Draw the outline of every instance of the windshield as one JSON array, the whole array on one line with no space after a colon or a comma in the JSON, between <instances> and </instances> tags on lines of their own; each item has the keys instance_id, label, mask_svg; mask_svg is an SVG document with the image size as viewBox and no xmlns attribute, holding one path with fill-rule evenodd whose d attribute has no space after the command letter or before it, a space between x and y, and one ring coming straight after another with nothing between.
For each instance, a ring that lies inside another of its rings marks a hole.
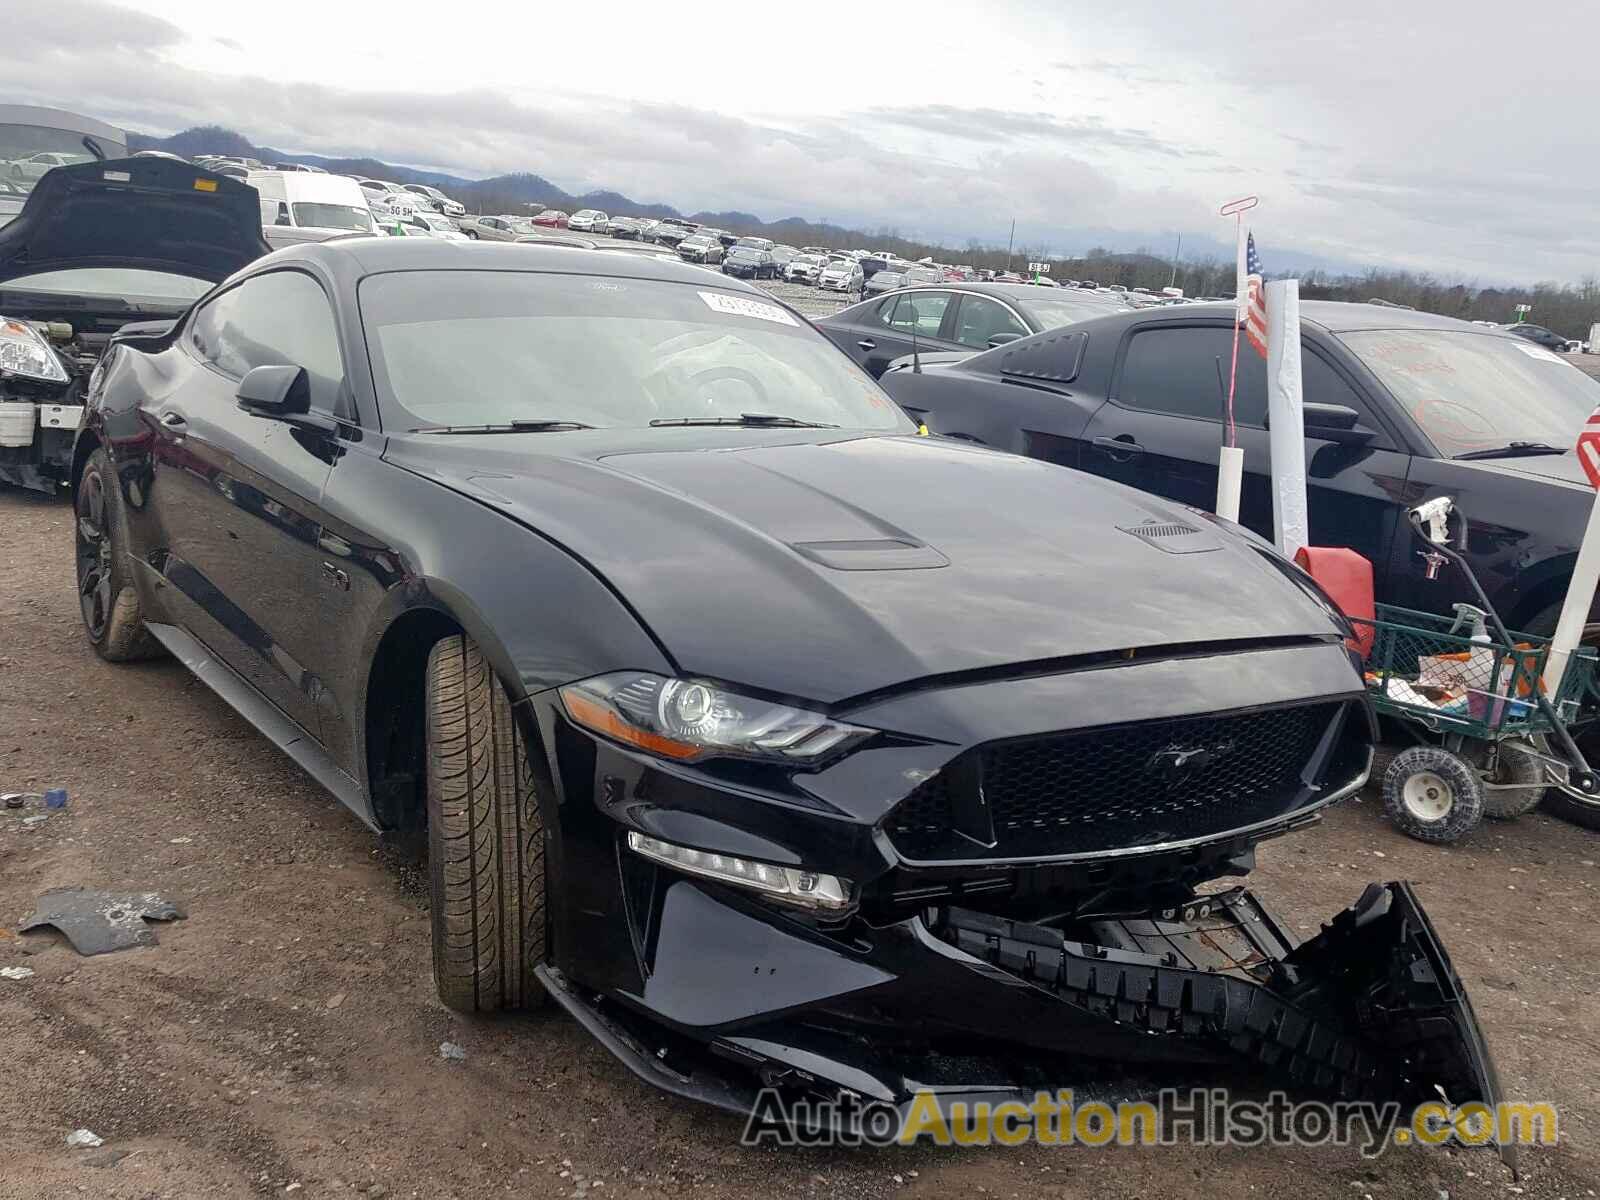
<instances>
[{"instance_id":1,"label":"windshield","mask_svg":"<svg viewBox=\"0 0 1600 1200\"><path fill-rule=\"evenodd\" d=\"M910 431L909 421L872 380L816 331L778 305L714 288L662 281L517 272L425 271L372 275L359 286L360 307L382 398L399 410L392 418L405 427L507 423L513 420L564 420L611 428L646 428L652 420L769 414L854 429Z\"/></svg>"},{"instance_id":2,"label":"windshield","mask_svg":"<svg viewBox=\"0 0 1600 1200\"><path fill-rule=\"evenodd\" d=\"M80 296L111 297L136 305L147 304L183 308L213 287L210 282L179 275L148 270L117 268L81 268L47 272L11 279L0 285L0 290L14 290Z\"/></svg>"},{"instance_id":3,"label":"windshield","mask_svg":"<svg viewBox=\"0 0 1600 1200\"><path fill-rule=\"evenodd\" d=\"M365 232L373 232L372 214L367 208L337 204L303 202L292 204L295 223L301 227L338 229Z\"/></svg>"},{"instance_id":4,"label":"windshield","mask_svg":"<svg viewBox=\"0 0 1600 1200\"><path fill-rule=\"evenodd\" d=\"M736 246L730 252L729 257L741 259L746 259L759 260L762 255L762 251L753 247Z\"/></svg>"},{"instance_id":5,"label":"windshield","mask_svg":"<svg viewBox=\"0 0 1600 1200\"><path fill-rule=\"evenodd\" d=\"M1071 323L1122 310L1123 306L1095 300L1080 301L1047 299L1040 300L1029 297L1020 304L1042 330L1054 329Z\"/></svg>"},{"instance_id":6,"label":"windshield","mask_svg":"<svg viewBox=\"0 0 1600 1200\"><path fill-rule=\"evenodd\" d=\"M1445 457L1504 446L1513 441L1540 442L1565 449L1571 447L1588 417L1600 403L1600 384L1553 353L1519 338L1459 331L1430 329L1352 332L1341 335L1341 340L1377 375Z\"/></svg>"}]
</instances>

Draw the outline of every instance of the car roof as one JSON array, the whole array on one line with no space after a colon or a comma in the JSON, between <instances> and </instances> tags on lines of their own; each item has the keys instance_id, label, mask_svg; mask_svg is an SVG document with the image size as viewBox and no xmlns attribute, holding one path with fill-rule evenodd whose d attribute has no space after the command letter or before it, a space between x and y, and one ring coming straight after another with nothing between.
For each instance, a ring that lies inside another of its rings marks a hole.
<instances>
[{"instance_id":1,"label":"car roof","mask_svg":"<svg viewBox=\"0 0 1600 1200\"><path fill-rule=\"evenodd\" d=\"M704 268L645 254L624 254L609 250L589 250L569 246L446 240L420 237L399 238L359 237L288 247L251 266L309 260L320 264L341 278L357 278L380 273L414 270L473 270L542 272L664 280L708 286L713 284ZM718 278L713 285L771 299L766 292L730 278Z\"/></svg>"},{"instance_id":2,"label":"car roof","mask_svg":"<svg viewBox=\"0 0 1600 1200\"><path fill-rule=\"evenodd\" d=\"M1423 329L1467 331L1494 337L1497 331L1462 320L1408 309L1355 302L1323 301L1302 301L1300 307L1301 323L1313 325L1334 334L1368 330ZM1235 310L1233 301L1223 301L1156 306L1108 314L1108 318L1087 318L1097 321L1119 318L1144 324L1169 321L1178 322L1206 317L1225 317Z\"/></svg>"}]
</instances>

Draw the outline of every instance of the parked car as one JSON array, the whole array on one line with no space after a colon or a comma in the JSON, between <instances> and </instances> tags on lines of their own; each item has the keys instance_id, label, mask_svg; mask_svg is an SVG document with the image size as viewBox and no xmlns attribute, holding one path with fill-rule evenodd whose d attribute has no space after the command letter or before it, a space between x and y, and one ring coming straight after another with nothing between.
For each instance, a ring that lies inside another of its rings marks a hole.
<instances>
[{"instance_id":1,"label":"parked car","mask_svg":"<svg viewBox=\"0 0 1600 1200\"><path fill-rule=\"evenodd\" d=\"M449 217L459 217L465 215L466 211L464 204L452 199L437 188L430 185L412 183L403 185L404 190L413 194L428 207L436 212Z\"/></svg>"},{"instance_id":2,"label":"parked car","mask_svg":"<svg viewBox=\"0 0 1600 1200\"><path fill-rule=\"evenodd\" d=\"M48 171L57 167L84 162L93 161L93 157L87 153L43 151L37 153L0 162L0 172L18 181L37 181Z\"/></svg>"},{"instance_id":3,"label":"parked car","mask_svg":"<svg viewBox=\"0 0 1600 1200\"><path fill-rule=\"evenodd\" d=\"M357 178L356 181L366 198L369 208L375 216L398 220L413 215L421 206L419 199L398 184L374 179Z\"/></svg>"},{"instance_id":4,"label":"parked car","mask_svg":"<svg viewBox=\"0 0 1600 1200\"><path fill-rule=\"evenodd\" d=\"M1022 284L964 283L960 285L904 287L885 298L870 299L815 322L824 334L877 378L913 349L911 334L915 329L922 363L957 360L1028 335L1126 309L1117 298L1074 291L1049 294Z\"/></svg>"},{"instance_id":5,"label":"parked car","mask_svg":"<svg viewBox=\"0 0 1600 1200\"><path fill-rule=\"evenodd\" d=\"M736 238L733 249L740 247L770 252L774 248L775 244L772 239L756 236L744 236Z\"/></svg>"},{"instance_id":6,"label":"parked car","mask_svg":"<svg viewBox=\"0 0 1600 1200\"><path fill-rule=\"evenodd\" d=\"M459 219L457 223L462 233L470 239L477 240L511 242L523 236L538 233L538 228L525 219L509 214L494 216L475 216L469 215Z\"/></svg>"},{"instance_id":7,"label":"parked car","mask_svg":"<svg viewBox=\"0 0 1600 1200\"><path fill-rule=\"evenodd\" d=\"M891 266L875 273L863 281L863 297L876 297L895 290L905 285L905 274Z\"/></svg>"},{"instance_id":8,"label":"parked car","mask_svg":"<svg viewBox=\"0 0 1600 1200\"><path fill-rule=\"evenodd\" d=\"M1543 326L1524 322L1507 324L1499 327L1506 331L1557 353L1569 352L1570 344L1568 339Z\"/></svg>"},{"instance_id":9,"label":"parked car","mask_svg":"<svg viewBox=\"0 0 1600 1200\"><path fill-rule=\"evenodd\" d=\"M779 278L784 277L786 271L789 264L799 253L794 247L780 244L773 246L769 252L772 257L777 268Z\"/></svg>"},{"instance_id":10,"label":"parked car","mask_svg":"<svg viewBox=\"0 0 1600 1200\"><path fill-rule=\"evenodd\" d=\"M609 236L620 239L627 240L637 239L639 232L639 222L634 218L623 216L614 216L609 219Z\"/></svg>"},{"instance_id":11,"label":"parked car","mask_svg":"<svg viewBox=\"0 0 1600 1200\"><path fill-rule=\"evenodd\" d=\"M1593 499L1572 445L1600 398L1600 384L1552 353L1513 336L1444 317L1359 304L1307 301L1300 306L1311 544L1354 548L1373 563L1378 600L1414 609L1448 614L1455 602L1473 598L1452 567L1430 582L1404 515L1407 506L1449 494L1471 530L1466 556L1510 629L1551 633ZM1059 462L1188 505L1212 507L1224 420L1218 361L1227 366L1232 337L1232 306L1193 305L1130 311L1070 325L954 363L887 372L883 386L934 431ZM1239 519L1268 538L1273 527L1264 362L1247 348L1240 351L1234 421L1246 461Z\"/></svg>"},{"instance_id":12,"label":"parked car","mask_svg":"<svg viewBox=\"0 0 1600 1200\"><path fill-rule=\"evenodd\" d=\"M462 232L454 221L438 213L427 211L405 219L401 223L407 235L418 235L429 236L444 240L466 241L471 240Z\"/></svg>"},{"instance_id":13,"label":"parked car","mask_svg":"<svg viewBox=\"0 0 1600 1200\"><path fill-rule=\"evenodd\" d=\"M666 220L656 227L653 235L655 241L659 244L670 246L675 246L682 240L691 235L692 231L682 222Z\"/></svg>"},{"instance_id":14,"label":"parked car","mask_svg":"<svg viewBox=\"0 0 1600 1200\"><path fill-rule=\"evenodd\" d=\"M365 191L348 177L325 174L260 170L247 172L244 182L255 189L259 199L261 224L267 227L313 230L334 233L372 234L377 231L374 216Z\"/></svg>"},{"instance_id":15,"label":"parked car","mask_svg":"<svg viewBox=\"0 0 1600 1200\"><path fill-rule=\"evenodd\" d=\"M777 277L777 266L768 250L740 244L726 252L721 269L726 274L741 278L770 279Z\"/></svg>"},{"instance_id":16,"label":"parked car","mask_svg":"<svg viewBox=\"0 0 1600 1200\"><path fill-rule=\"evenodd\" d=\"M86 642L110 663L167 651L375 830L427 838L435 985L444 1004L469 1015L558 1003L640 1076L678 1094L742 1107L764 1085L910 1104L932 1060L942 1087L1028 1097L1045 1066L1063 1083L1085 1058L1167 1063L1401 1101L1498 1102L1487 1046L1436 933L1406 884L1375 884L1298 948L1247 890L1198 895L1195 886L1248 872L1255 843L1305 825L1368 778L1374 731L1341 620L1292 567L1247 537L1166 503L1069 471L1019 470L1013 457L926 437L795 314L759 293L680 264L557 248L474 248L406 238L302 246L234 276L174 324L123 339L90 396L74 459L74 544Z\"/></svg>"},{"instance_id":17,"label":"parked car","mask_svg":"<svg viewBox=\"0 0 1600 1200\"><path fill-rule=\"evenodd\" d=\"M713 236L702 234L696 234L678 241L675 252L685 261L705 264L720 263L724 257L724 249L719 239Z\"/></svg>"},{"instance_id":18,"label":"parked car","mask_svg":"<svg viewBox=\"0 0 1600 1200\"><path fill-rule=\"evenodd\" d=\"M117 331L171 322L220 280L272 249L262 236L259 195L243 183L167 158L130 157L64 165L35 181L21 212L0 231L0 483L55 494L70 480L73 438L81 419L89 382Z\"/></svg>"},{"instance_id":19,"label":"parked car","mask_svg":"<svg viewBox=\"0 0 1600 1200\"><path fill-rule=\"evenodd\" d=\"M783 277L788 281L815 285L826 261L820 254L803 253L794 257L785 268Z\"/></svg>"},{"instance_id":20,"label":"parked car","mask_svg":"<svg viewBox=\"0 0 1600 1200\"><path fill-rule=\"evenodd\" d=\"M567 228L569 217L565 211L548 208L531 218L531 224L538 226L556 228Z\"/></svg>"},{"instance_id":21,"label":"parked car","mask_svg":"<svg viewBox=\"0 0 1600 1200\"><path fill-rule=\"evenodd\" d=\"M609 229L609 216L600 210L582 209L572 214L568 221L568 228L574 231L598 234L606 234Z\"/></svg>"},{"instance_id":22,"label":"parked car","mask_svg":"<svg viewBox=\"0 0 1600 1200\"><path fill-rule=\"evenodd\" d=\"M853 260L836 260L828 263L821 268L816 277L816 286L823 291L836 291L848 293L856 293L861 291L865 283L865 278L861 266Z\"/></svg>"}]
</instances>

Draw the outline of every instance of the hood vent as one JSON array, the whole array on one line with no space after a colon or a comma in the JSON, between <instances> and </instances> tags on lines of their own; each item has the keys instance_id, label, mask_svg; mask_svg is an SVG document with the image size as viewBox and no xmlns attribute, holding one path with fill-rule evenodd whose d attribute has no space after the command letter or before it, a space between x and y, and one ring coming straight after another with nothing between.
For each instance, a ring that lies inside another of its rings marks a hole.
<instances>
[{"instance_id":1,"label":"hood vent","mask_svg":"<svg viewBox=\"0 0 1600 1200\"><path fill-rule=\"evenodd\" d=\"M1116 527L1121 531L1129 534L1162 551L1173 554L1201 553L1221 549L1221 544L1211 532L1183 522L1150 520L1137 525Z\"/></svg>"},{"instance_id":2,"label":"hood vent","mask_svg":"<svg viewBox=\"0 0 1600 1200\"><path fill-rule=\"evenodd\" d=\"M792 548L805 557L821 565L838 570L897 570L939 568L949 565L949 560L937 550L924 544L895 539L864 539L860 540L792 542Z\"/></svg>"}]
</instances>

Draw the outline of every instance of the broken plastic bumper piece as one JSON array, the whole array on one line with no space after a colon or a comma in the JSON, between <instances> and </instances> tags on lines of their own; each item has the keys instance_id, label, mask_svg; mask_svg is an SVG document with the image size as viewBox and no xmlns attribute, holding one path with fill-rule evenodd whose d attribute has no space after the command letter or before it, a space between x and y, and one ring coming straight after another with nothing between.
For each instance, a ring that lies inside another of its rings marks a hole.
<instances>
[{"instance_id":1,"label":"broken plastic bumper piece","mask_svg":"<svg viewBox=\"0 0 1600 1200\"><path fill-rule=\"evenodd\" d=\"M1089 1058L1149 1067L1165 1063L1237 1068L1310 1097L1496 1104L1501 1098L1495 1070L1468 998L1430 922L1407 883L1372 884L1314 937L1297 946L1254 896L1243 888L1196 898L1179 908L1073 925L1071 933L958 907L935 908L855 943L836 993L815 995L810 1004L758 1011L776 996L755 999L747 1012L729 1004L741 981L702 958L693 977L657 956L659 989L605 995L573 984L548 966L539 970L553 996L639 1076L675 1093L748 1114L761 1086L790 1087L821 1095L846 1091L904 1109L921 1092L992 1097L1084 1083L1096 1072ZM680 915L695 918L697 940L733 938L745 962L782 962L785 952L804 958L792 934L702 892ZM825 994L829 965L821 957L801 964L807 988ZM697 1025L693 990L715 995L715 1021ZM671 902L663 913L662 939L675 916ZM760 929L770 929L775 945L759 947Z\"/></svg>"}]
</instances>

